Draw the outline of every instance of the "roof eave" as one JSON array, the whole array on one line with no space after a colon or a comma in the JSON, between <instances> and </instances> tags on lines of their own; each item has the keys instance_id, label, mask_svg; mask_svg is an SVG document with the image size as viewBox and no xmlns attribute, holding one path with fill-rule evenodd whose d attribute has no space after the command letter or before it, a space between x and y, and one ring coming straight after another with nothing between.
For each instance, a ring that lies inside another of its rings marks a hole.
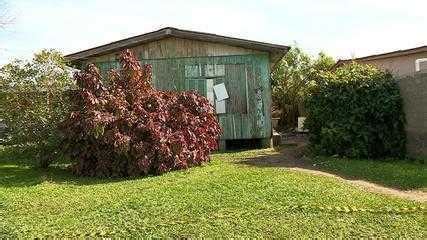
<instances>
[{"instance_id":1,"label":"roof eave","mask_svg":"<svg viewBox=\"0 0 427 240\"><path fill-rule=\"evenodd\" d=\"M401 50L399 50L391 52L384 53L366 56L357 58L349 59L343 59L338 61L337 64L341 65L352 61L368 61L381 59L385 59L395 57L405 56L413 54L419 54L417 53L427 52L427 45L409 49Z\"/></svg>"}]
</instances>

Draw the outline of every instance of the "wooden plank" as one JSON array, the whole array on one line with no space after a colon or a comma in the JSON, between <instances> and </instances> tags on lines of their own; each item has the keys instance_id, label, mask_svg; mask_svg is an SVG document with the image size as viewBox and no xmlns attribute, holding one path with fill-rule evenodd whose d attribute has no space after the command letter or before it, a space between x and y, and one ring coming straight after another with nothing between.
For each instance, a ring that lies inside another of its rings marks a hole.
<instances>
[{"instance_id":1,"label":"wooden plank","mask_svg":"<svg viewBox=\"0 0 427 240\"><path fill-rule=\"evenodd\" d=\"M253 119L253 115L247 114L243 115L242 116L242 139L250 139L254 137L254 135L252 131Z\"/></svg>"},{"instance_id":2,"label":"wooden plank","mask_svg":"<svg viewBox=\"0 0 427 240\"><path fill-rule=\"evenodd\" d=\"M140 56L146 59L170 58L181 57L192 57L215 56L228 56L252 54L265 54L266 52L262 51L227 45L216 43L198 41L173 37L168 37L170 38L159 39L155 41L143 43L135 46L131 46L127 47L138 56ZM121 49L111 52L107 52L103 54L86 57L80 61L83 63L94 62L108 61L115 60Z\"/></svg>"},{"instance_id":3,"label":"wooden plank","mask_svg":"<svg viewBox=\"0 0 427 240\"><path fill-rule=\"evenodd\" d=\"M227 112L232 114L237 113L247 114L246 96L245 81L246 76L245 75L245 64L230 64L225 66L225 81L227 90L229 94L229 99L227 99Z\"/></svg>"}]
</instances>

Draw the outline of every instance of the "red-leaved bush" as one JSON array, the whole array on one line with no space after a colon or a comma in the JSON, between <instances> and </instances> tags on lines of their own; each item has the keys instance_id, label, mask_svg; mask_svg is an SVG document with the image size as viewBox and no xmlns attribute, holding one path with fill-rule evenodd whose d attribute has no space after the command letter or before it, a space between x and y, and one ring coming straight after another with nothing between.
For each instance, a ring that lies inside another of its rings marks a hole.
<instances>
[{"instance_id":1,"label":"red-leaved bush","mask_svg":"<svg viewBox=\"0 0 427 240\"><path fill-rule=\"evenodd\" d=\"M73 110L61 126L64 139L64 151L76 161L71 168L75 174L85 176L118 177L154 174L160 174L171 170L187 168L208 161L210 152L217 148L217 139L220 133L220 128L213 109L206 98L194 92L182 92L160 91L152 88L150 84L151 76L151 66L141 66L129 50L125 50L121 54L119 59L121 66L120 70L110 72L109 76L112 83L111 88L103 86L99 70L93 65L89 65L86 70L75 74L75 79L79 88L73 99Z\"/></svg>"}]
</instances>

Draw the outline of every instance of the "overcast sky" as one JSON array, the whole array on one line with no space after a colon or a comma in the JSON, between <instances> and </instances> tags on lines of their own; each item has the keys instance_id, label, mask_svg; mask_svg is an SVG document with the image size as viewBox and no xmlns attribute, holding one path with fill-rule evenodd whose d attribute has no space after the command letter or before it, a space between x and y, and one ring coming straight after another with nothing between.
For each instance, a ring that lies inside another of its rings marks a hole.
<instances>
[{"instance_id":1,"label":"overcast sky","mask_svg":"<svg viewBox=\"0 0 427 240\"><path fill-rule=\"evenodd\" d=\"M55 48L67 54L128 37L156 30L168 26L273 43L291 45L295 42L306 51L313 54L323 51L337 58L348 58L427 45L427 0L274 0L257 1L245 0L215 0L201 1L183 0L179 1L153 0L149 1L113 0L7 0L10 15L14 15L14 23L5 29L0 29L0 65L14 58L28 58L36 51L45 48Z\"/></svg>"}]
</instances>

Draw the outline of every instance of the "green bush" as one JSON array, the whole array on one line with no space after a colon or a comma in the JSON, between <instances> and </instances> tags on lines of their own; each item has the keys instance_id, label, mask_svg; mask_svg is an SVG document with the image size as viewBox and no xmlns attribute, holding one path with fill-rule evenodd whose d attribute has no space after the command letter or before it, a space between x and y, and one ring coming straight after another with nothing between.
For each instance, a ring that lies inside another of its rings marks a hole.
<instances>
[{"instance_id":1,"label":"green bush","mask_svg":"<svg viewBox=\"0 0 427 240\"><path fill-rule=\"evenodd\" d=\"M311 143L317 153L328 155L333 155L337 154L341 156L354 157L380 158L385 157L402 157L405 153L405 134L404 129L405 119L402 105L402 101L397 83L390 74L379 70L371 66L353 63L337 69L335 72L329 72L321 75L317 85L313 88L306 102L307 118L304 127L309 130Z\"/></svg>"}]
</instances>

